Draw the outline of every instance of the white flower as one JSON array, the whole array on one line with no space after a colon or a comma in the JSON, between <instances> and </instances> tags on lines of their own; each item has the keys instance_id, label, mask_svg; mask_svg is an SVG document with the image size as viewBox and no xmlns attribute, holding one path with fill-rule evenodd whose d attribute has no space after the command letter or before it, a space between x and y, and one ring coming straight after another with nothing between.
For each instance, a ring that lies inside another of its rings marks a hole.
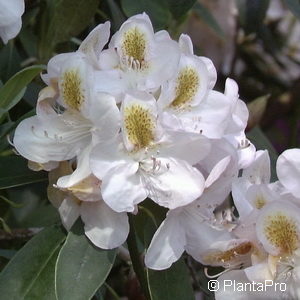
<instances>
[{"instance_id":1,"label":"white flower","mask_svg":"<svg viewBox=\"0 0 300 300\"><path fill-rule=\"evenodd\" d=\"M195 201L185 206L169 211L166 218L161 224L153 237L145 257L145 263L148 268L159 270L169 268L171 264L178 260L184 251L193 256L195 260L205 263L203 259L203 253L204 255L215 241L227 241L233 238L231 234L227 231L225 223L218 223L213 213L214 209L223 202L230 192L231 183L237 170L234 166L236 163L231 147L228 153L232 153L234 157L228 156L224 156L227 150L223 151L217 150L216 153L217 162L207 178L205 182L205 188L202 195ZM222 152L224 158L220 158Z\"/></svg>"},{"instance_id":2,"label":"white flower","mask_svg":"<svg viewBox=\"0 0 300 300\"><path fill-rule=\"evenodd\" d=\"M57 184L61 187L66 187L72 185L90 175L89 160L89 154L93 145L103 139L110 138L117 134L119 127L119 110L116 105L114 98L111 95L95 93L93 83L93 72L88 64L84 60L77 56L71 56L62 67L60 76L58 79L58 86L59 94L55 94L53 89L46 88L46 92L41 92L41 98L38 102L37 111L37 115L22 121L18 126L15 132L14 141L14 146L20 154L29 160L40 164L44 164L55 161L62 161L77 158L77 168L74 173L60 179ZM52 98L46 97L56 95Z\"/></svg>"},{"instance_id":3,"label":"white flower","mask_svg":"<svg viewBox=\"0 0 300 300\"><path fill-rule=\"evenodd\" d=\"M50 59L47 66L47 73L41 75L42 79L46 84L51 86L56 89L57 87L57 83L63 71L62 69L65 65L66 61L72 61L81 60L91 68L95 70L99 69L100 57L101 52L107 43L109 39L110 31L110 22L105 22L104 24L100 24L93 29L89 34L82 42L79 48L76 52L72 52L59 54Z\"/></svg>"},{"instance_id":4,"label":"white flower","mask_svg":"<svg viewBox=\"0 0 300 300\"><path fill-rule=\"evenodd\" d=\"M162 85L160 95L158 100L158 104L162 113L162 121L164 125L175 130L182 130L190 132L200 132L204 135L210 138L221 138L226 128L231 110L231 99L229 99L221 93L212 90L216 81L216 71L211 61L207 58L197 56L193 54L192 44L190 38L186 35L181 35L179 42L182 51L178 67L172 78Z\"/></svg>"},{"instance_id":5,"label":"white flower","mask_svg":"<svg viewBox=\"0 0 300 300\"><path fill-rule=\"evenodd\" d=\"M0 36L5 44L11 39L15 37L19 32L21 29L22 23L21 16L23 15L25 8L24 0L0 0Z\"/></svg>"},{"instance_id":6,"label":"white flower","mask_svg":"<svg viewBox=\"0 0 300 300\"><path fill-rule=\"evenodd\" d=\"M121 107L122 117L122 135L112 140L100 144L93 149L90 164L93 172L102 182L102 193L104 201L113 209L119 212L124 211L134 212L135 205L149 197L160 205L170 208L174 208L190 203L202 194L204 186L204 179L202 175L193 165L205 157L210 149L210 143L206 138L198 134L176 133L165 133L157 118L156 100L148 94L143 93L126 94Z\"/></svg>"},{"instance_id":7,"label":"white flower","mask_svg":"<svg viewBox=\"0 0 300 300\"><path fill-rule=\"evenodd\" d=\"M276 167L278 178L280 182L285 188L288 192L292 193L295 198L300 198L300 183L299 185L300 179L300 149L288 149L281 154L278 158Z\"/></svg>"},{"instance_id":8,"label":"white flower","mask_svg":"<svg viewBox=\"0 0 300 300\"><path fill-rule=\"evenodd\" d=\"M56 208L57 207L63 224L66 229L69 230L78 218L80 216L84 224L84 230L86 235L94 245L103 249L110 249L115 248L124 243L127 237L129 230L128 218L126 213L117 213L108 207L101 198L100 188L101 182L92 175L62 191L55 186L53 186L58 179L65 175L66 176L72 172L72 169L69 162L62 162L57 169L54 170L49 173L49 177L48 198Z\"/></svg>"},{"instance_id":9,"label":"white flower","mask_svg":"<svg viewBox=\"0 0 300 300\"><path fill-rule=\"evenodd\" d=\"M231 144L232 143L238 150L239 160L239 164L240 168L245 168L251 164L254 159L256 150L254 145L250 141L246 139L245 131L247 124L249 113L248 109L246 105L243 101L239 99L238 88L237 84L234 80L227 78L225 85L225 94L231 101L231 111L229 123L225 131L225 136Z\"/></svg>"},{"instance_id":10,"label":"white flower","mask_svg":"<svg viewBox=\"0 0 300 300\"><path fill-rule=\"evenodd\" d=\"M123 23L121 27L112 38L108 49L103 51L100 56L100 67L104 70L98 73L98 86L101 91L107 92L119 96L131 90L147 91L151 92L156 90L176 72L179 59L179 48L176 42L171 39L166 31L161 31L154 34L153 28L150 20L147 14L142 14L133 16Z\"/></svg>"}]
</instances>

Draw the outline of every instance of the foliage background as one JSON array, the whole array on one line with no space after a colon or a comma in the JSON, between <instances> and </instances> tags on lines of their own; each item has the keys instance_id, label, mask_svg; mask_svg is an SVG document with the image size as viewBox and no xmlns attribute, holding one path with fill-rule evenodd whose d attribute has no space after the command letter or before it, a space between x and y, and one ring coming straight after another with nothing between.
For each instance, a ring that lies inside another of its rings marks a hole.
<instances>
[{"instance_id":1,"label":"foliage background","mask_svg":"<svg viewBox=\"0 0 300 300\"><path fill-rule=\"evenodd\" d=\"M240 87L240 96L248 105L250 112L247 134L258 149L268 149L274 166L278 154L288 148L299 147L300 83L300 23L300 0L210 0L25 0L26 10L22 18L23 25L20 34L6 45L0 43L0 255L0 299L120 299L124 297L131 299L144 299L143 294L152 299L214 299L207 289L207 279L204 275L203 266L185 257L168 270L161 272L142 270L130 261L125 247L121 252L96 250L86 239L79 221L68 235L60 226L59 216L47 199L48 178L46 172L32 172L27 167L27 161L16 155L9 142L17 125L23 118L33 115L38 93L44 85L38 76L53 55L76 50L81 41L96 25L107 20L112 21L112 31L115 32L127 17L144 11L148 13L156 30L167 29L175 40L183 31L192 37L196 54L206 56L212 59L218 71L217 89L223 90L225 79L230 77L236 80ZM138 257L148 245L155 230L164 217L165 211L146 201L142 206L139 215L131 219L137 231L130 233L129 250ZM140 275L143 293L140 288L133 269Z\"/></svg>"}]
</instances>

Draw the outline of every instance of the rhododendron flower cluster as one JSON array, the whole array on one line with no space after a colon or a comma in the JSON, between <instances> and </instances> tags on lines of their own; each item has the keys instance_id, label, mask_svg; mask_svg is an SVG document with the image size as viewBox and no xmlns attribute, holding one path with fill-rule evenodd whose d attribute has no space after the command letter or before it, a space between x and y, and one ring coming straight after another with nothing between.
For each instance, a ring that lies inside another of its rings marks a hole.
<instances>
[{"instance_id":1,"label":"rhododendron flower cluster","mask_svg":"<svg viewBox=\"0 0 300 300\"><path fill-rule=\"evenodd\" d=\"M59 211L63 225L68 231L78 218L82 219L86 236L97 246L104 249L117 248L126 241L129 231L128 214L139 214L140 205L147 198L168 210L166 217L157 230L145 254L145 263L147 267L158 270L166 269L179 259L185 251L204 265L226 268L219 280L234 279L259 282L265 280L286 280L288 286L287 297L299 297L300 293L296 283L300 275L299 266L300 216L299 211L300 149L288 150L281 154L277 162L278 181L270 183L270 161L267 151L257 151L252 143L246 139L245 133L248 117L248 109L244 102L239 99L237 83L229 77L226 81L224 92L216 91L214 87L217 79L217 73L211 60L194 54L191 39L183 33L175 42L165 30L154 32L150 18L145 13L129 18L111 38L109 22L100 24L87 36L76 52L56 55L48 62L47 72L41 76L47 87L40 91L36 109L36 115L22 121L16 129L13 143L18 153L28 159L30 168L49 171L49 199ZM231 193L236 211L230 208L219 215L215 213ZM220 291L216 295L217 299L237 298L228 291ZM241 298L258 299L244 293ZM266 292L262 292L261 299L266 296Z\"/></svg>"}]
</instances>

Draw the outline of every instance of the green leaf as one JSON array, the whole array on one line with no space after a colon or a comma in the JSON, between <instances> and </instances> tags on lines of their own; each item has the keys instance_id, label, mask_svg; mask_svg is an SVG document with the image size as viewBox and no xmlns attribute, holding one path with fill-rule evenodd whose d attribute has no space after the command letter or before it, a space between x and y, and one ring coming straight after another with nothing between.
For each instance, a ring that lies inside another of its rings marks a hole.
<instances>
[{"instance_id":1,"label":"green leaf","mask_svg":"<svg viewBox=\"0 0 300 300\"><path fill-rule=\"evenodd\" d=\"M124 14L121 10L119 6L115 1L116 0L107 0L107 4L109 7L111 15L112 27L113 31L117 31L120 27L125 20L126 22L126 18Z\"/></svg>"},{"instance_id":2,"label":"green leaf","mask_svg":"<svg viewBox=\"0 0 300 300\"><path fill-rule=\"evenodd\" d=\"M194 5L193 10L198 16L202 20L215 31L215 33L219 35L220 37L224 38L225 36L223 31L214 17L206 7L199 2L198 2Z\"/></svg>"},{"instance_id":3,"label":"green leaf","mask_svg":"<svg viewBox=\"0 0 300 300\"><path fill-rule=\"evenodd\" d=\"M52 54L52 52L56 44L67 41L72 37L77 35L87 27L91 22L96 13L99 2L98 0L61 0L57 1L48 1L46 9L46 16L43 17L49 21L42 24L43 28L40 33L40 47L39 52L43 59L48 59Z\"/></svg>"},{"instance_id":4,"label":"green leaf","mask_svg":"<svg viewBox=\"0 0 300 300\"><path fill-rule=\"evenodd\" d=\"M165 28L171 18L171 15L169 10L168 5L165 0L154 0L150 1L146 0L122 0L121 3L123 9L126 15L129 17L133 15L145 12L149 15L155 29L158 30Z\"/></svg>"},{"instance_id":5,"label":"green leaf","mask_svg":"<svg viewBox=\"0 0 300 300\"><path fill-rule=\"evenodd\" d=\"M236 2L239 12L239 19L242 26L245 29L246 33L257 32L259 31L262 24L266 15L267 9L268 9L270 0L236 0Z\"/></svg>"},{"instance_id":6,"label":"green leaf","mask_svg":"<svg viewBox=\"0 0 300 300\"><path fill-rule=\"evenodd\" d=\"M171 0L167 0L168 5L171 12L175 18L178 18L182 16L188 12L192 7L195 4L196 0L175 0L177 1Z\"/></svg>"},{"instance_id":7,"label":"green leaf","mask_svg":"<svg viewBox=\"0 0 300 300\"><path fill-rule=\"evenodd\" d=\"M8 111L20 101L24 94L27 86L33 79L35 77L42 71L45 67L41 65L37 65L35 66L31 66L22 70L9 79L0 90L0 116Z\"/></svg>"},{"instance_id":8,"label":"green leaf","mask_svg":"<svg viewBox=\"0 0 300 300\"><path fill-rule=\"evenodd\" d=\"M292 13L299 19L300 19L300 1L298 0L285 0L285 2Z\"/></svg>"},{"instance_id":9,"label":"green leaf","mask_svg":"<svg viewBox=\"0 0 300 300\"><path fill-rule=\"evenodd\" d=\"M193 300L195 299L193 290L188 271L183 259L181 259L173 264L169 269L161 271L156 271L147 269L147 276L150 294L152 300L162 300L160 299L169 300L183 299L186 300Z\"/></svg>"},{"instance_id":10,"label":"green leaf","mask_svg":"<svg viewBox=\"0 0 300 300\"><path fill-rule=\"evenodd\" d=\"M30 300L34 299L45 300L55 300L54 285L54 264L59 249L66 236L59 226L54 226L45 229L32 238L10 261L0 274L0 290L1 300L13 300L26 299Z\"/></svg>"},{"instance_id":11,"label":"green leaf","mask_svg":"<svg viewBox=\"0 0 300 300\"><path fill-rule=\"evenodd\" d=\"M28 169L27 162L24 158L17 156L9 156L7 157L0 157L0 190L3 189L12 187L19 186L31 183L45 181L47 180L47 172L35 172Z\"/></svg>"},{"instance_id":12,"label":"green leaf","mask_svg":"<svg viewBox=\"0 0 300 300\"><path fill-rule=\"evenodd\" d=\"M73 300L81 300L90 299L105 281L113 265L116 254L116 250L104 250L94 247L88 240L84 234L82 222L76 222L69 233L65 242L59 254L56 266L56 294L58 300L72 299Z\"/></svg>"},{"instance_id":13,"label":"green leaf","mask_svg":"<svg viewBox=\"0 0 300 300\"><path fill-rule=\"evenodd\" d=\"M247 133L247 136L255 146L257 150L268 150L271 162L271 177L272 181L276 181L277 180L276 169L276 162L278 157L278 153L277 152L269 140L263 132L259 127L255 127Z\"/></svg>"},{"instance_id":14,"label":"green leaf","mask_svg":"<svg viewBox=\"0 0 300 300\"><path fill-rule=\"evenodd\" d=\"M7 45L0 50L0 67L1 65L0 72L0 78L4 81L8 80L14 74L20 70L21 66L21 64L20 66L22 60L18 49L15 45L13 40L10 40Z\"/></svg>"}]
</instances>

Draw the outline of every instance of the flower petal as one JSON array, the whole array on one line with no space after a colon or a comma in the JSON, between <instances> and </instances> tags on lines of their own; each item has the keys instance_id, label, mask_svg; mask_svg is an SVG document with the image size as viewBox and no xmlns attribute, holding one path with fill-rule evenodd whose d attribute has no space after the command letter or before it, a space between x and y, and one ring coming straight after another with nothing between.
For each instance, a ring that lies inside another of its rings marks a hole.
<instances>
[{"instance_id":1,"label":"flower petal","mask_svg":"<svg viewBox=\"0 0 300 300\"><path fill-rule=\"evenodd\" d=\"M126 163L118 165L111 169L103 178L101 187L103 200L116 212L125 212L123 211L132 212L135 210L135 205L141 202L147 198L148 194L142 183L139 173L137 173L138 169L138 162L134 163Z\"/></svg>"},{"instance_id":2,"label":"flower petal","mask_svg":"<svg viewBox=\"0 0 300 300\"><path fill-rule=\"evenodd\" d=\"M169 268L171 265L179 259L184 251L185 239L185 234L183 229L180 225L179 220L174 212L170 212L165 220L161 224L155 233L148 249L145 256L145 263L148 268L156 270L161 270Z\"/></svg>"},{"instance_id":3,"label":"flower petal","mask_svg":"<svg viewBox=\"0 0 300 300\"><path fill-rule=\"evenodd\" d=\"M78 153L90 139L88 132L80 132L72 127L68 126L65 118L60 115L57 115L47 118L42 119L36 116L23 120L16 129L13 142L15 147L20 154L29 160L40 163L46 163L50 161L61 161L70 159L76 156Z\"/></svg>"},{"instance_id":4,"label":"flower petal","mask_svg":"<svg viewBox=\"0 0 300 300\"><path fill-rule=\"evenodd\" d=\"M62 223L67 230L70 230L72 226L80 215L80 207L76 198L72 196L69 196L65 198L61 204L58 209L62 222Z\"/></svg>"},{"instance_id":5,"label":"flower petal","mask_svg":"<svg viewBox=\"0 0 300 300\"><path fill-rule=\"evenodd\" d=\"M299 185L300 177L300 149L288 149L281 154L278 158L276 168L277 173L279 180L286 189L292 193L295 197L300 198L300 183Z\"/></svg>"},{"instance_id":6,"label":"flower petal","mask_svg":"<svg viewBox=\"0 0 300 300\"><path fill-rule=\"evenodd\" d=\"M102 201L98 201L96 202L85 202L81 204L80 211L81 217L85 225L84 227L86 236L90 239L93 244L103 249L112 249L118 247L123 244L126 240L129 230L128 218L126 213L117 213L110 208Z\"/></svg>"},{"instance_id":7,"label":"flower petal","mask_svg":"<svg viewBox=\"0 0 300 300\"><path fill-rule=\"evenodd\" d=\"M159 166L157 171L154 170L154 174L151 176L144 175L145 187L148 190L150 198L157 203L162 206L172 209L189 204L196 199L202 194L204 187L204 176L195 168L194 168L186 162L178 159L159 158Z\"/></svg>"}]
</instances>

